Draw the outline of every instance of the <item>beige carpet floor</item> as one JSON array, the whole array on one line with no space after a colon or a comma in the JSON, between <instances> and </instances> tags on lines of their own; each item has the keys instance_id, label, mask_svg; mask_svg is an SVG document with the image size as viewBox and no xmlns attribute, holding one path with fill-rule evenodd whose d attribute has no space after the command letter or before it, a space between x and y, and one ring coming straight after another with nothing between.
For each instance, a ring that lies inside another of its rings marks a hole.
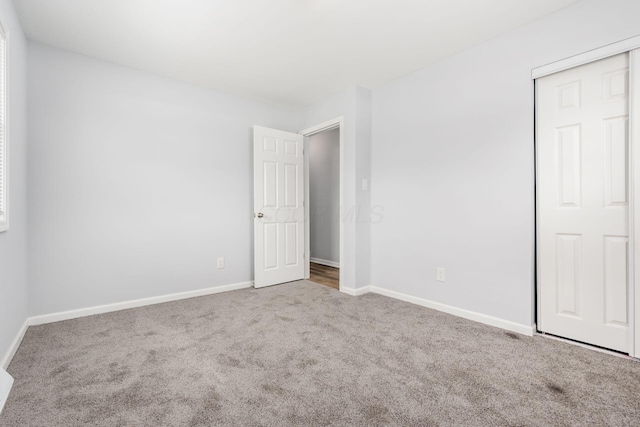
<instances>
[{"instance_id":1,"label":"beige carpet floor","mask_svg":"<svg viewBox=\"0 0 640 427\"><path fill-rule=\"evenodd\" d=\"M429 426L640 426L640 363L540 337L526 337L378 295L351 297L325 286L303 281L258 290L248 289L50 324L30 328L8 370L17 380L0 420L0 426L278 426L373 426L390 425Z\"/></svg>"}]
</instances>

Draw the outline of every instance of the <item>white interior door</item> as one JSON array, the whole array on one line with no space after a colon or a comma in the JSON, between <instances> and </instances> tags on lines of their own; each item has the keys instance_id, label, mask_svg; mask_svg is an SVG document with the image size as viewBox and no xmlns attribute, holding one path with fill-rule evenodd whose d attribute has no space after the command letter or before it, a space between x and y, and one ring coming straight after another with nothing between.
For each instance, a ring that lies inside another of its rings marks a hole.
<instances>
[{"instance_id":1,"label":"white interior door","mask_svg":"<svg viewBox=\"0 0 640 427\"><path fill-rule=\"evenodd\" d=\"M254 126L254 270L256 288L303 279L304 273L304 214L303 135L262 127Z\"/></svg>"},{"instance_id":2,"label":"white interior door","mask_svg":"<svg viewBox=\"0 0 640 427\"><path fill-rule=\"evenodd\" d=\"M536 81L537 158L538 172L537 198L538 218L538 326L541 331L624 352L629 350L628 272L629 254L628 104L628 54L622 54L545 77Z\"/></svg>"}]
</instances>

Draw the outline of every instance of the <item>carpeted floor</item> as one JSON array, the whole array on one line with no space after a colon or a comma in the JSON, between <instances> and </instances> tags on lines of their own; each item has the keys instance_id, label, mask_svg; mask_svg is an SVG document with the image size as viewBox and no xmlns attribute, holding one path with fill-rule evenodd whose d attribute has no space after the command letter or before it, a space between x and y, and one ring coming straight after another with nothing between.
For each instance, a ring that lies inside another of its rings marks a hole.
<instances>
[{"instance_id":1,"label":"carpeted floor","mask_svg":"<svg viewBox=\"0 0 640 427\"><path fill-rule=\"evenodd\" d=\"M202 426L223 425L246 426L326 425L497 426L636 426L640 424L640 363L540 337L529 338L374 294L352 297L312 282L296 282L258 290L249 289L39 326L30 328L8 371L17 379L4 412L0 416L0 426Z\"/></svg>"}]
</instances>

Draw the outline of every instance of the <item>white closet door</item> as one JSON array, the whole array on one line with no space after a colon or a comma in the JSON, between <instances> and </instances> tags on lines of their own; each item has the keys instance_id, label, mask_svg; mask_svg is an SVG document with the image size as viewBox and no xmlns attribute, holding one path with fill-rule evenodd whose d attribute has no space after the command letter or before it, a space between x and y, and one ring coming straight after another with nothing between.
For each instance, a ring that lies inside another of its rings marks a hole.
<instances>
[{"instance_id":1,"label":"white closet door","mask_svg":"<svg viewBox=\"0 0 640 427\"><path fill-rule=\"evenodd\" d=\"M278 130L254 126L254 244L255 284L256 288L297 280L304 279L304 214L303 136Z\"/></svg>"},{"instance_id":2,"label":"white closet door","mask_svg":"<svg viewBox=\"0 0 640 427\"><path fill-rule=\"evenodd\" d=\"M628 353L629 333L628 291L629 236L628 121L628 54L622 54L536 80L538 252L539 275L538 291L539 329L544 332Z\"/></svg>"}]
</instances>

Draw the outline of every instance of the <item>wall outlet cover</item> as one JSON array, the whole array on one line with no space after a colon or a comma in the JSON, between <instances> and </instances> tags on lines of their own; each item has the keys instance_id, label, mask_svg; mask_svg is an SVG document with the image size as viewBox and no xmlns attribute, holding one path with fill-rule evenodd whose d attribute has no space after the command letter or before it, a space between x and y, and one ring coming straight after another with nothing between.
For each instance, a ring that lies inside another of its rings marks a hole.
<instances>
[{"instance_id":1,"label":"wall outlet cover","mask_svg":"<svg viewBox=\"0 0 640 427\"><path fill-rule=\"evenodd\" d=\"M13 377L12 377L4 370L0 368L0 413L1 413L7 400L14 381Z\"/></svg>"}]
</instances>

